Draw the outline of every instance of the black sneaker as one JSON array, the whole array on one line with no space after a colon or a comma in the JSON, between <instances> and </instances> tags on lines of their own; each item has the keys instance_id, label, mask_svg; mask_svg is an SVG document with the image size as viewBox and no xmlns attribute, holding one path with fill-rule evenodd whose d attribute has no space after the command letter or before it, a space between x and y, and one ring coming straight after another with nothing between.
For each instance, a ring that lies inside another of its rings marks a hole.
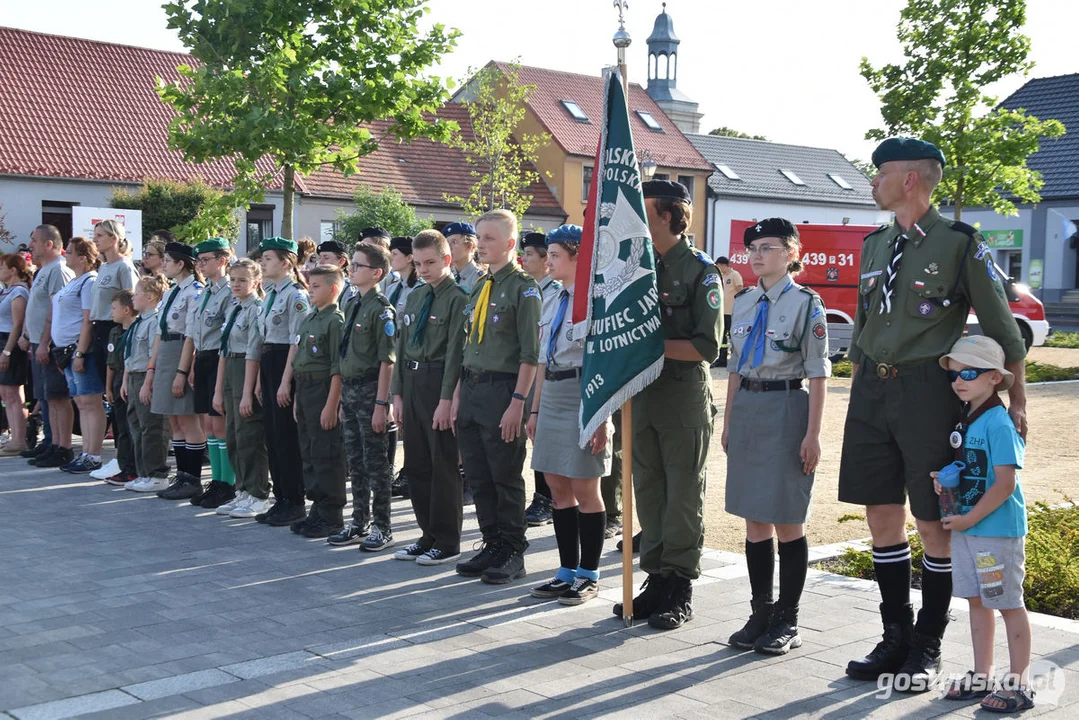
<instances>
[{"instance_id":1,"label":"black sneaker","mask_svg":"<svg viewBox=\"0 0 1079 720\"><path fill-rule=\"evenodd\" d=\"M649 625L658 629L676 629L693 618L692 605L692 582L688 579L675 575L666 578L668 593L664 601L652 614L649 618Z\"/></svg>"},{"instance_id":2,"label":"black sneaker","mask_svg":"<svg viewBox=\"0 0 1079 720\"><path fill-rule=\"evenodd\" d=\"M460 552L450 552L435 548L431 548L419 556L415 560L416 564L422 566L436 566L456 561L460 556Z\"/></svg>"},{"instance_id":3,"label":"black sneaker","mask_svg":"<svg viewBox=\"0 0 1079 720\"><path fill-rule=\"evenodd\" d=\"M392 534L384 534L377 526L373 526L367 538L361 543L360 550L367 552L378 552L389 548L394 545L394 540Z\"/></svg>"},{"instance_id":4,"label":"black sneaker","mask_svg":"<svg viewBox=\"0 0 1079 720\"><path fill-rule=\"evenodd\" d=\"M217 481L211 480L210 484L206 486L202 486L200 481L200 491L195 495L190 498L190 504L194 506L201 506L202 501L216 486Z\"/></svg>"},{"instance_id":5,"label":"black sneaker","mask_svg":"<svg viewBox=\"0 0 1079 720\"><path fill-rule=\"evenodd\" d=\"M54 446L53 451L37 459L34 465L40 468L58 468L68 464L74 459L73 449Z\"/></svg>"},{"instance_id":6,"label":"black sneaker","mask_svg":"<svg viewBox=\"0 0 1079 720\"><path fill-rule=\"evenodd\" d=\"M457 564L455 569L458 574L467 577L479 577L491 566L492 560L498 548L498 543L494 541L490 542L484 542L479 552L468 560Z\"/></svg>"},{"instance_id":7,"label":"black sneaker","mask_svg":"<svg viewBox=\"0 0 1079 720\"><path fill-rule=\"evenodd\" d=\"M668 590L663 577L658 574L650 574L642 586L640 594L633 601L633 611L632 618L637 619L643 619L651 616L664 600ZM623 603L616 603L613 608L613 614L618 617L623 617Z\"/></svg>"},{"instance_id":8,"label":"black sneaker","mask_svg":"<svg viewBox=\"0 0 1079 720\"><path fill-rule=\"evenodd\" d=\"M391 497L396 497L409 498L410 494L407 477L403 468L395 476L391 484Z\"/></svg>"},{"instance_id":9,"label":"black sneaker","mask_svg":"<svg viewBox=\"0 0 1079 720\"><path fill-rule=\"evenodd\" d=\"M751 601L752 613L746 624L742 628L731 635L728 641L730 646L746 650L753 650L758 638L765 634L768 628L773 606L771 601Z\"/></svg>"},{"instance_id":10,"label":"black sneaker","mask_svg":"<svg viewBox=\"0 0 1079 720\"><path fill-rule=\"evenodd\" d=\"M295 534L302 534L305 527L310 523L314 523L319 517L319 515L316 507L313 505L311 511L302 517L289 524L290 531Z\"/></svg>"},{"instance_id":11,"label":"black sneaker","mask_svg":"<svg viewBox=\"0 0 1079 720\"><path fill-rule=\"evenodd\" d=\"M428 552L431 548L420 543L416 542L409 545L395 552L394 557L397 560L415 562L421 556Z\"/></svg>"},{"instance_id":12,"label":"black sneaker","mask_svg":"<svg viewBox=\"0 0 1079 720\"><path fill-rule=\"evenodd\" d=\"M74 474L87 474L99 470L102 466L102 462L93 460L88 454L83 453L79 457L75 458L70 462L58 468L62 471Z\"/></svg>"},{"instance_id":13,"label":"black sneaker","mask_svg":"<svg viewBox=\"0 0 1079 720\"><path fill-rule=\"evenodd\" d=\"M534 527L545 525L553 522L553 500L535 492L531 503L525 512L525 518L528 525Z\"/></svg>"},{"instance_id":14,"label":"black sneaker","mask_svg":"<svg viewBox=\"0 0 1079 720\"><path fill-rule=\"evenodd\" d=\"M39 414L35 413L30 415L27 420L26 445L28 449L32 449L37 446L39 437L42 427L42 420Z\"/></svg>"},{"instance_id":15,"label":"black sneaker","mask_svg":"<svg viewBox=\"0 0 1079 720\"><path fill-rule=\"evenodd\" d=\"M755 642L753 648L758 653L773 655L783 655L796 648L801 647L802 643L797 626L798 612L796 608L774 609L766 632L759 636Z\"/></svg>"},{"instance_id":16,"label":"black sneaker","mask_svg":"<svg viewBox=\"0 0 1079 720\"><path fill-rule=\"evenodd\" d=\"M181 500L190 499L202 491L201 481L189 474L181 471L175 475L169 487L157 493L158 498L168 500Z\"/></svg>"},{"instance_id":17,"label":"black sneaker","mask_svg":"<svg viewBox=\"0 0 1079 720\"><path fill-rule=\"evenodd\" d=\"M300 534L308 538L326 538L338 532L342 529L342 525L340 521L334 522L325 518L320 515L316 515L313 521L305 523Z\"/></svg>"},{"instance_id":18,"label":"black sneaker","mask_svg":"<svg viewBox=\"0 0 1079 720\"><path fill-rule=\"evenodd\" d=\"M497 554L492 557L491 564L481 575L481 581L490 584L506 584L527 575L523 558L523 551L514 550L508 544L502 546Z\"/></svg>"},{"instance_id":19,"label":"black sneaker","mask_svg":"<svg viewBox=\"0 0 1079 720\"><path fill-rule=\"evenodd\" d=\"M256 522L264 524L267 524L270 518L275 516L284 510L288 504L285 500L277 499L271 507L266 512L257 514L255 517Z\"/></svg>"},{"instance_id":20,"label":"black sneaker","mask_svg":"<svg viewBox=\"0 0 1079 720\"><path fill-rule=\"evenodd\" d=\"M341 531L332 535L327 538L327 543L334 546L344 546L362 543L370 531L370 526L362 527L356 524L352 521L345 525Z\"/></svg>"},{"instance_id":21,"label":"black sneaker","mask_svg":"<svg viewBox=\"0 0 1079 720\"><path fill-rule=\"evenodd\" d=\"M913 637L913 645L906 659L893 678L893 687L902 692L911 693L923 693L931 690L935 681L940 674L942 666L941 645L941 638L915 631ZM904 677L904 681L900 681L900 677Z\"/></svg>"},{"instance_id":22,"label":"black sneaker","mask_svg":"<svg viewBox=\"0 0 1079 720\"><path fill-rule=\"evenodd\" d=\"M138 479L136 474L129 472L121 471L121 472L104 480L105 483L115 486L123 486L127 483Z\"/></svg>"},{"instance_id":23,"label":"black sneaker","mask_svg":"<svg viewBox=\"0 0 1079 720\"><path fill-rule=\"evenodd\" d=\"M558 598L571 588L572 584L556 578L544 584L530 589L530 595L535 598L546 599Z\"/></svg>"},{"instance_id":24,"label":"black sneaker","mask_svg":"<svg viewBox=\"0 0 1079 720\"><path fill-rule=\"evenodd\" d=\"M605 539L609 539L621 535L623 527L622 522L616 518L608 517L606 521L604 536Z\"/></svg>"},{"instance_id":25,"label":"black sneaker","mask_svg":"<svg viewBox=\"0 0 1079 720\"><path fill-rule=\"evenodd\" d=\"M200 503L200 507L207 509L215 509L230 502L235 499L236 495L234 486L218 481L211 481L210 487L205 494Z\"/></svg>"},{"instance_id":26,"label":"black sneaker","mask_svg":"<svg viewBox=\"0 0 1079 720\"><path fill-rule=\"evenodd\" d=\"M632 539L632 550L633 554L639 554L640 550L641 542L643 531L635 534ZM619 540L616 546L617 551L621 552L623 549L623 540Z\"/></svg>"},{"instance_id":27,"label":"black sneaker","mask_svg":"<svg viewBox=\"0 0 1079 720\"><path fill-rule=\"evenodd\" d=\"M599 592L597 583L589 578L581 577L577 577L571 587L562 595L558 598L558 602L563 605L572 606L580 605L597 597Z\"/></svg>"},{"instance_id":28,"label":"black sneaker","mask_svg":"<svg viewBox=\"0 0 1079 720\"><path fill-rule=\"evenodd\" d=\"M304 520L307 515L306 508L304 503L295 504L286 502L280 511L266 520L266 524L276 527L290 526L295 523ZM335 532L341 528L337 527Z\"/></svg>"},{"instance_id":29,"label":"black sneaker","mask_svg":"<svg viewBox=\"0 0 1079 720\"><path fill-rule=\"evenodd\" d=\"M42 456L53 447L56 446L49 444L41 444L31 448L29 448L20 452L19 456L26 459L31 460L39 458ZM37 463L31 462L27 464L33 465Z\"/></svg>"}]
</instances>

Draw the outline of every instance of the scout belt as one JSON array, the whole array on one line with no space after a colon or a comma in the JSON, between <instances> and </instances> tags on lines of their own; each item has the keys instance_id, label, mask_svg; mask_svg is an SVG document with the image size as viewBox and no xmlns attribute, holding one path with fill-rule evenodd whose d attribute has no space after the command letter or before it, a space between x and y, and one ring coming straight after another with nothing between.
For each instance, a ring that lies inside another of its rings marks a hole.
<instances>
[{"instance_id":1,"label":"scout belt","mask_svg":"<svg viewBox=\"0 0 1079 720\"><path fill-rule=\"evenodd\" d=\"M753 392L763 392L793 390L802 388L802 379L780 380L769 381L763 380L753 380L743 377L740 383L740 388Z\"/></svg>"},{"instance_id":2,"label":"scout belt","mask_svg":"<svg viewBox=\"0 0 1079 720\"><path fill-rule=\"evenodd\" d=\"M883 380L894 379L902 375L907 375L913 372L917 368L928 366L932 369L936 369L938 365L936 361L930 360L899 365L884 363L879 363L867 358L864 363L869 368L868 372Z\"/></svg>"},{"instance_id":3,"label":"scout belt","mask_svg":"<svg viewBox=\"0 0 1079 720\"><path fill-rule=\"evenodd\" d=\"M173 341L183 340L185 335L178 333L167 332L161 334L161 340L166 342Z\"/></svg>"},{"instance_id":4,"label":"scout belt","mask_svg":"<svg viewBox=\"0 0 1079 720\"><path fill-rule=\"evenodd\" d=\"M444 362L439 361L435 362L422 362L409 360L404 363L406 368L414 371L422 369L440 369L444 367Z\"/></svg>"},{"instance_id":5,"label":"scout belt","mask_svg":"<svg viewBox=\"0 0 1079 720\"><path fill-rule=\"evenodd\" d=\"M568 370L558 371L546 370L545 375L545 381L557 381L580 378L581 372L581 368L573 368Z\"/></svg>"},{"instance_id":6,"label":"scout belt","mask_svg":"<svg viewBox=\"0 0 1079 720\"><path fill-rule=\"evenodd\" d=\"M242 359L246 358L246 353L242 352L228 352L225 356L229 359Z\"/></svg>"},{"instance_id":7,"label":"scout belt","mask_svg":"<svg viewBox=\"0 0 1079 720\"><path fill-rule=\"evenodd\" d=\"M517 379L517 374L506 372L492 372L474 371L465 367L462 371L462 377L474 383L487 383L499 381L509 381Z\"/></svg>"},{"instance_id":8,"label":"scout belt","mask_svg":"<svg viewBox=\"0 0 1079 720\"><path fill-rule=\"evenodd\" d=\"M365 383L378 380L380 372L378 368L373 369L358 373L354 375L342 376L342 380L356 383Z\"/></svg>"}]
</instances>

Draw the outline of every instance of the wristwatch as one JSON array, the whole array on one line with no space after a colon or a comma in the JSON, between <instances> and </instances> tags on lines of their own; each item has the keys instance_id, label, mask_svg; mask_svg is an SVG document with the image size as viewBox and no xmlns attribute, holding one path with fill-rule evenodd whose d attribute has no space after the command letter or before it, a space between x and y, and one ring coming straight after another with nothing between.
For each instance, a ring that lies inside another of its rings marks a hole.
<instances>
[{"instance_id":1,"label":"wristwatch","mask_svg":"<svg viewBox=\"0 0 1079 720\"><path fill-rule=\"evenodd\" d=\"M10 356L12 355L12 351L5 349L3 351L3 355L11 357Z\"/></svg>"},{"instance_id":2,"label":"wristwatch","mask_svg":"<svg viewBox=\"0 0 1079 720\"><path fill-rule=\"evenodd\" d=\"M72 354L76 358L85 358L87 355L87 353L79 350L77 350Z\"/></svg>"},{"instance_id":3,"label":"wristwatch","mask_svg":"<svg viewBox=\"0 0 1079 720\"><path fill-rule=\"evenodd\" d=\"M516 392L512 393L511 397L516 400L525 401L526 397L519 393Z\"/></svg>"},{"instance_id":4,"label":"wristwatch","mask_svg":"<svg viewBox=\"0 0 1079 720\"><path fill-rule=\"evenodd\" d=\"M388 402L386 400L382 400L376 399L375 402L376 406L382 406L384 407L388 406Z\"/></svg>"}]
</instances>

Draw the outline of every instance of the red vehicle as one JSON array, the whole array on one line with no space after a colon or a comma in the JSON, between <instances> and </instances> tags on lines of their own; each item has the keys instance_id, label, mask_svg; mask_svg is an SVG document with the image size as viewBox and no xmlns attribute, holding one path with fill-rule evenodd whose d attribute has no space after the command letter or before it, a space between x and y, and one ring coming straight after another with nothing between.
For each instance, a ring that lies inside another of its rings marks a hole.
<instances>
[{"instance_id":1,"label":"red vehicle","mask_svg":"<svg viewBox=\"0 0 1079 720\"><path fill-rule=\"evenodd\" d=\"M861 251L864 238L877 226L798 224L802 247L801 257L806 269L798 278L798 282L815 290L821 297L827 310L831 348L837 356L849 348L858 296ZM1028 349L1033 345L1042 345L1050 332L1042 303L1030 293L1029 288L1008 278L1005 286L1010 300L1009 304ZM730 265L741 274L747 286L757 282L743 247L734 239L743 237L744 232L754 221L732 220ZM972 312L968 319L968 332L979 333L976 315Z\"/></svg>"}]
</instances>

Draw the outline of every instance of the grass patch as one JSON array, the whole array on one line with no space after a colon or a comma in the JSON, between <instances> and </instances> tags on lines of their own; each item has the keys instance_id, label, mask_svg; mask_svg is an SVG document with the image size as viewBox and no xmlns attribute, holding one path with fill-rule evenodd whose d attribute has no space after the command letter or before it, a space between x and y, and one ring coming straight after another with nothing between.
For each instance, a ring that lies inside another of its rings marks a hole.
<instances>
[{"instance_id":1,"label":"grass patch","mask_svg":"<svg viewBox=\"0 0 1079 720\"><path fill-rule=\"evenodd\" d=\"M1072 619L1079 619L1079 508L1069 502L1068 506L1052 507L1041 501L1028 508L1028 532L1026 544L1026 576L1024 584L1024 592L1027 609L1034 611ZM842 556L816 564L819 569L850 577L875 580L871 551L848 549ZM920 588L924 550L917 534L910 536L913 563L912 572L912 587Z\"/></svg>"},{"instance_id":2,"label":"grass patch","mask_svg":"<svg viewBox=\"0 0 1079 720\"><path fill-rule=\"evenodd\" d=\"M1044 343L1044 347L1079 349L1079 332L1054 332L1054 334L1048 337Z\"/></svg>"},{"instance_id":3,"label":"grass patch","mask_svg":"<svg viewBox=\"0 0 1079 720\"><path fill-rule=\"evenodd\" d=\"M1038 362L1027 360L1026 365L1026 380L1028 383L1037 382L1055 382L1079 379L1079 367L1060 367L1055 365L1038 363Z\"/></svg>"}]
</instances>

